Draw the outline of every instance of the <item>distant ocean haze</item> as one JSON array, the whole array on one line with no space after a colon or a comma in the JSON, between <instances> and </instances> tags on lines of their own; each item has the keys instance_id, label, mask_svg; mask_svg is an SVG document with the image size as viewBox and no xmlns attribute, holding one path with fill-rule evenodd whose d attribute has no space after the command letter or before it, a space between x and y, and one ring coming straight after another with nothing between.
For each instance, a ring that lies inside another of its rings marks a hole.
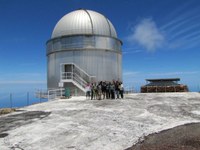
<instances>
[{"instance_id":1,"label":"distant ocean haze","mask_svg":"<svg viewBox=\"0 0 200 150\"><path fill-rule=\"evenodd\" d=\"M0 108L11 107L22 107L36 103L38 103L41 101L47 101L47 99L42 99L36 98L36 97L35 93L38 91L46 91L46 84L9 84L3 83L5 84L0 84Z\"/></svg>"},{"instance_id":2,"label":"distant ocean haze","mask_svg":"<svg viewBox=\"0 0 200 150\"><path fill-rule=\"evenodd\" d=\"M22 107L38 103L47 101L47 99L38 98L36 97L35 92L21 92L19 93L13 92L9 93L0 93L0 108L12 108L10 107L15 108Z\"/></svg>"}]
</instances>

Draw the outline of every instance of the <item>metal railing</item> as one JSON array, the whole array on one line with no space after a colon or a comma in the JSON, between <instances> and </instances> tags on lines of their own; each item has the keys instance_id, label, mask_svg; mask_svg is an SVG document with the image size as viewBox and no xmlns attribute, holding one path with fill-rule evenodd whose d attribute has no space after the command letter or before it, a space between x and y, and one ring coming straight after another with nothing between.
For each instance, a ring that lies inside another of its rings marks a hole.
<instances>
[{"instance_id":1,"label":"metal railing","mask_svg":"<svg viewBox=\"0 0 200 150\"><path fill-rule=\"evenodd\" d=\"M18 108L27 106L39 103L46 102L47 100L47 98L42 96L42 93L38 91L30 91L28 92L14 92L4 93L0 93L0 109L3 108ZM38 95L36 98L36 92L40 93L41 97Z\"/></svg>"},{"instance_id":2,"label":"metal railing","mask_svg":"<svg viewBox=\"0 0 200 150\"><path fill-rule=\"evenodd\" d=\"M64 80L73 79L73 72L62 72L61 75L61 80Z\"/></svg>"},{"instance_id":3,"label":"metal railing","mask_svg":"<svg viewBox=\"0 0 200 150\"><path fill-rule=\"evenodd\" d=\"M49 101L57 99L59 99L65 95L65 89L63 88L59 88L61 89L56 89L48 90L48 99Z\"/></svg>"},{"instance_id":4,"label":"metal railing","mask_svg":"<svg viewBox=\"0 0 200 150\"><path fill-rule=\"evenodd\" d=\"M47 90L43 91L42 91L39 90L35 92L35 97L37 98L44 99L48 98L48 91Z\"/></svg>"},{"instance_id":5,"label":"metal railing","mask_svg":"<svg viewBox=\"0 0 200 150\"><path fill-rule=\"evenodd\" d=\"M83 70L76 65L72 63L73 64L61 64L64 65L71 65L72 69L72 71L70 72L61 72L61 81L64 82L73 82L71 83L75 82L73 83L81 89L81 90L85 92L85 88L87 84L92 82L94 81L96 77L95 76L91 76L88 74Z\"/></svg>"},{"instance_id":6,"label":"metal railing","mask_svg":"<svg viewBox=\"0 0 200 150\"><path fill-rule=\"evenodd\" d=\"M75 73L82 78L87 82L89 83L94 81L92 80L95 80L96 76L92 76L87 73L82 69L75 64L71 64L73 65L73 72Z\"/></svg>"},{"instance_id":7,"label":"metal railing","mask_svg":"<svg viewBox=\"0 0 200 150\"><path fill-rule=\"evenodd\" d=\"M85 88L85 86L89 83L87 82L81 77L77 74L73 72L63 72L61 78L61 80L71 80L75 82L79 85L82 87L80 88Z\"/></svg>"}]
</instances>

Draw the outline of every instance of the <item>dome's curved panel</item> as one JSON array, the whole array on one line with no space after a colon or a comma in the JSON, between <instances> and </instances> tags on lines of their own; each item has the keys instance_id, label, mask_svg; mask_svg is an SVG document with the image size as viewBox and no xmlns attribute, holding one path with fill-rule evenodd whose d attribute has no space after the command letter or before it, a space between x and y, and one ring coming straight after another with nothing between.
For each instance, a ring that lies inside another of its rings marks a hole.
<instances>
[{"instance_id":1,"label":"dome's curved panel","mask_svg":"<svg viewBox=\"0 0 200 150\"><path fill-rule=\"evenodd\" d=\"M89 10L85 10L81 9L82 10L77 10L67 14L60 19L56 25L53 31L52 35L51 39L52 38L69 35L86 34L88 35L89 34L99 35L108 36L112 37L117 38L117 35L114 27L110 21L104 16L101 14L94 11Z\"/></svg>"},{"instance_id":2,"label":"dome's curved panel","mask_svg":"<svg viewBox=\"0 0 200 150\"><path fill-rule=\"evenodd\" d=\"M112 23L107 19L110 26L111 31L111 35L114 37L117 37L117 34L114 27Z\"/></svg>"}]
</instances>

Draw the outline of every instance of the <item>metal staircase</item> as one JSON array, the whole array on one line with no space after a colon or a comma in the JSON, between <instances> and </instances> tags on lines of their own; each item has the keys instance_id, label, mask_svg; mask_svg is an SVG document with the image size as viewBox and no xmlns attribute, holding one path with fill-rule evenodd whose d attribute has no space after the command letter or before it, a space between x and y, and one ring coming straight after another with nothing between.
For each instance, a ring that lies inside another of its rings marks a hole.
<instances>
[{"instance_id":1,"label":"metal staircase","mask_svg":"<svg viewBox=\"0 0 200 150\"><path fill-rule=\"evenodd\" d=\"M93 82L95 80L95 76L92 76L88 74L83 70L81 68L74 64L62 64L61 75L60 80L61 78L61 82L66 83L72 83L77 87L84 92L85 92L85 88L87 84Z\"/></svg>"}]
</instances>

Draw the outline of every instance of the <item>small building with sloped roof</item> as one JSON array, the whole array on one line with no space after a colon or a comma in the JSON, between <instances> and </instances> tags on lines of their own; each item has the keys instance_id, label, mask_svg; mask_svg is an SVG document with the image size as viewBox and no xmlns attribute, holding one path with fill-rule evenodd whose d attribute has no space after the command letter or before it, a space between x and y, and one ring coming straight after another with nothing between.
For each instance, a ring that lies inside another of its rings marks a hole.
<instances>
[{"instance_id":1,"label":"small building with sloped roof","mask_svg":"<svg viewBox=\"0 0 200 150\"><path fill-rule=\"evenodd\" d=\"M141 93L148 93L165 92L188 92L188 88L187 85L181 84L178 83L179 80L180 82L180 78L168 78L166 79L146 79L147 84L141 87Z\"/></svg>"}]
</instances>

